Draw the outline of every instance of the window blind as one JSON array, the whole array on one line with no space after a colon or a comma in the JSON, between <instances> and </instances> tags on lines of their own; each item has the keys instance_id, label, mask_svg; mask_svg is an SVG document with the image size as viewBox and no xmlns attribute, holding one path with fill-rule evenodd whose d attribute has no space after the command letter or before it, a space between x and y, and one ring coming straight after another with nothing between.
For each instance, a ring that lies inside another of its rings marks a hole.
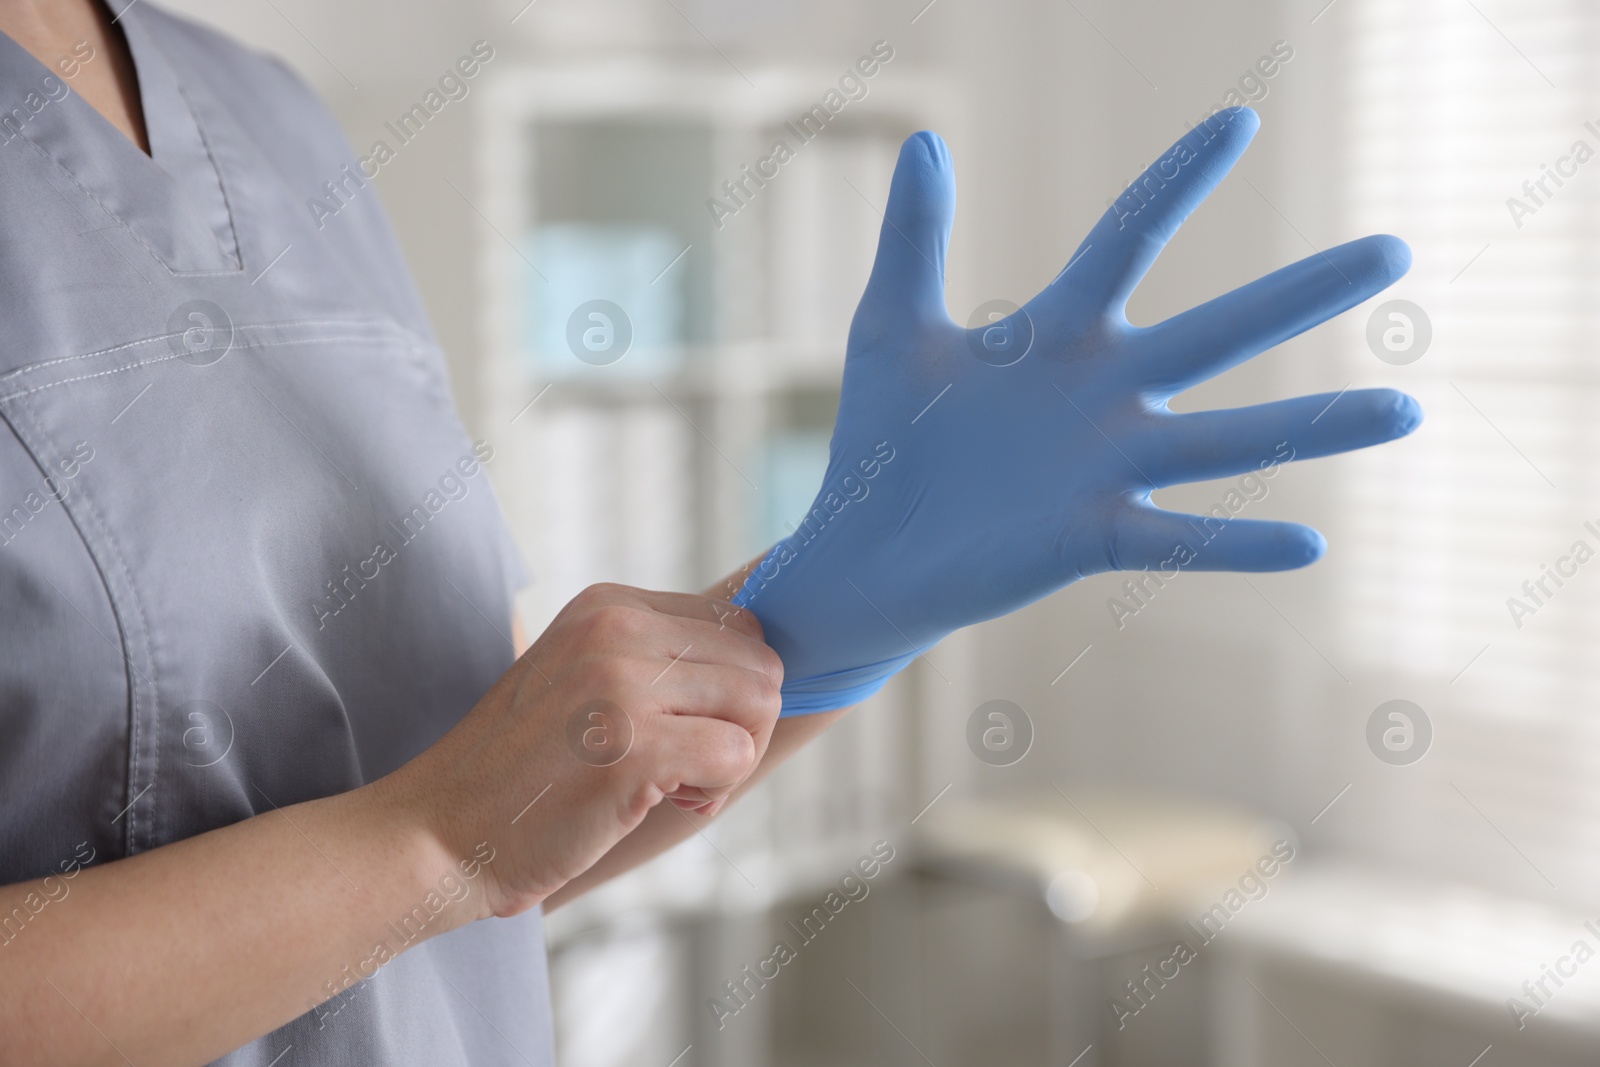
<instances>
[{"instance_id":1,"label":"window blind","mask_svg":"<svg viewBox=\"0 0 1600 1067\"><path fill-rule=\"evenodd\" d=\"M1600 888L1600 338L1600 6L1586 0L1520 4L1505 0L1348 0L1325 16L1345 21L1343 183L1353 231L1404 235L1416 254L1412 273L1391 294L1421 306L1433 325L1431 348L1390 377L1423 399L1428 421L1415 440L1356 457L1341 488L1347 524L1340 547L1350 563L1339 596L1344 648L1366 676L1383 678L1424 707L1435 725L1433 751L1412 767L1383 768L1383 808L1350 835L1376 836L1417 866L1524 893L1583 900ZM1351 375L1373 376L1365 310L1340 324Z\"/></svg>"}]
</instances>

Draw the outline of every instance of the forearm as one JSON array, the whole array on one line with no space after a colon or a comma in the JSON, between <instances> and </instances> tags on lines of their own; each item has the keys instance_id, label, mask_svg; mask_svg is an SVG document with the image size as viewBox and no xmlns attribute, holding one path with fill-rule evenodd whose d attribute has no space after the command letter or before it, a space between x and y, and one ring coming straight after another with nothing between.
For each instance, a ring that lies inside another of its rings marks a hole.
<instances>
[{"instance_id":1,"label":"forearm","mask_svg":"<svg viewBox=\"0 0 1600 1067\"><path fill-rule=\"evenodd\" d=\"M641 824L615 845L595 864L582 874L567 883L543 902L547 912L648 861L696 833L715 818L682 810L669 802L655 805ZM839 720L849 709L780 719L764 758L752 775L741 784L728 800L729 805L750 790L784 761Z\"/></svg>"},{"instance_id":2,"label":"forearm","mask_svg":"<svg viewBox=\"0 0 1600 1067\"><path fill-rule=\"evenodd\" d=\"M205 1064L344 994L414 944L488 915L512 916L532 908L626 837L660 800L722 797L757 770L779 712L779 663L752 620L702 597L595 585L571 601L531 647L445 736L394 773L353 791L277 810L127 858L0 889L0 1061L31 1064ZM637 731L624 759L595 764L568 749L573 715L589 706L630 709Z\"/></svg>"},{"instance_id":3,"label":"forearm","mask_svg":"<svg viewBox=\"0 0 1600 1067\"><path fill-rule=\"evenodd\" d=\"M119 861L0 890L0 1022L7 1062L38 1064L204 1063L295 1018L351 985L353 975L372 975L375 946L387 944L395 955L404 949L388 925L402 922L448 871L461 875L457 859L392 804L382 781L350 793L289 807ZM420 941L470 920L479 901L470 896L448 906L417 932Z\"/></svg>"}]
</instances>

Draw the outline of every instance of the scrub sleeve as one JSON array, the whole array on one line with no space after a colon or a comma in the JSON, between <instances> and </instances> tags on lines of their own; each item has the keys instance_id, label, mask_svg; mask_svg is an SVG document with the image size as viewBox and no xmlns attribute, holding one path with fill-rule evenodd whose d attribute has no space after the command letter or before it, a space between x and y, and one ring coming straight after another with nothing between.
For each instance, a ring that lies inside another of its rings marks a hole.
<instances>
[{"instance_id":1,"label":"scrub sleeve","mask_svg":"<svg viewBox=\"0 0 1600 1067\"><path fill-rule=\"evenodd\" d=\"M471 441L454 411L444 362L371 183L323 106L280 64L142 2L124 12L153 152L146 155L18 44L0 37L0 546L0 883L69 874L288 805L350 790L390 772L442 736L510 665L511 590L524 579L489 483L494 443ZM216 1063L236 1066L547 1064L553 1057L541 916L536 912L474 924L423 943L386 964L328 976L334 999ZM348 192L332 217L309 206L332 179ZM0 941L29 934L14 916ZM397 915L388 953L404 948Z\"/></svg>"}]
</instances>

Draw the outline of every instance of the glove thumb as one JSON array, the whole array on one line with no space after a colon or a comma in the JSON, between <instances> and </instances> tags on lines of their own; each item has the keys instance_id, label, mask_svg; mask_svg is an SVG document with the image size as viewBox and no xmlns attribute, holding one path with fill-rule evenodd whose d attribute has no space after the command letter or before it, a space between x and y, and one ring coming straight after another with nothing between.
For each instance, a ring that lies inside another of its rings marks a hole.
<instances>
[{"instance_id":1,"label":"glove thumb","mask_svg":"<svg viewBox=\"0 0 1600 1067\"><path fill-rule=\"evenodd\" d=\"M903 323L906 316L918 322L941 321L947 317L944 297L946 252L955 208L955 185L950 152L940 137L928 130L915 133L903 143L892 181L875 261L860 308L885 325Z\"/></svg>"}]
</instances>

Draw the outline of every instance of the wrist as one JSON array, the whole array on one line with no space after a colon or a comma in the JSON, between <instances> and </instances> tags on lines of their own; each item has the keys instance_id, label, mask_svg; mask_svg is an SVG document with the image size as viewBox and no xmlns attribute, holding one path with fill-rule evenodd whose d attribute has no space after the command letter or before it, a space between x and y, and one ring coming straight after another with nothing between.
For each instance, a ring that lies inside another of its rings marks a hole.
<instances>
[{"instance_id":1,"label":"wrist","mask_svg":"<svg viewBox=\"0 0 1600 1067\"><path fill-rule=\"evenodd\" d=\"M430 794L416 783L412 763L350 794L363 809L374 839L385 842L393 858L392 870L398 887L404 887L402 909L418 921L426 914L426 924L413 921L412 926L421 926L430 937L492 915L490 880L484 877L484 868L493 861L495 850L486 842L468 842L444 823ZM404 917L397 911L396 921Z\"/></svg>"}]
</instances>

